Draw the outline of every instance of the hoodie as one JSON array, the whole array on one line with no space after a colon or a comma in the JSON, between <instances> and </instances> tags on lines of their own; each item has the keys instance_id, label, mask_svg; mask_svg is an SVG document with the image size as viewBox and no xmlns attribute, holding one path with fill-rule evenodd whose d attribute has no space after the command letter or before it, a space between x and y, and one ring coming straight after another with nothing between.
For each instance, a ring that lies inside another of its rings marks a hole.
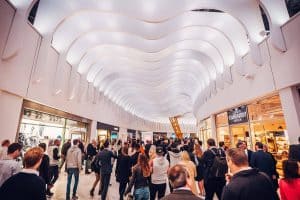
<instances>
[{"instance_id":1,"label":"hoodie","mask_svg":"<svg viewBox=\"0 0 300 200\"><path fill-rule=\"evenodd\" d=\"M81 167L82 159L82 153L79 147L77 146L72 146L72 148L71 146L67 152L66 162L67 168L76 168L81 169L82 165Z\"/></svg>"},{"instance_id":2,"label":"hoodie","mask_svg":"<svg viewBox=\"0 0 300 200\"><path fill-rule=\"evenodd\" d=\"M170 151L168 151L170 164L170 167L172 167L177 164L181 161L181 153L178 149L178 152Z\"/></svg>"}]
</instances>

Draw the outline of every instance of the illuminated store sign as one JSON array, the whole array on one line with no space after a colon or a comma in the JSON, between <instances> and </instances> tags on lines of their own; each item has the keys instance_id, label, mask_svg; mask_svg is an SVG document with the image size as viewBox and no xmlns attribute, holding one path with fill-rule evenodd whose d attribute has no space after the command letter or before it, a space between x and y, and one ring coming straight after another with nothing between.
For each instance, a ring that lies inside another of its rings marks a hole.
<instances>
[{"instance_id":1,"label":"illuminated store sign","mask_svg":"<svg viewBox=\"0 0 300 200\"><path fill-rule=\"evenodd\" d=\"M228 116L228 119L229 125L242 123L247 122L248 122L248 118L247 107L245 104L244 106L242 106L232 109L227 112Z\"/></svg>"}]
</instances>

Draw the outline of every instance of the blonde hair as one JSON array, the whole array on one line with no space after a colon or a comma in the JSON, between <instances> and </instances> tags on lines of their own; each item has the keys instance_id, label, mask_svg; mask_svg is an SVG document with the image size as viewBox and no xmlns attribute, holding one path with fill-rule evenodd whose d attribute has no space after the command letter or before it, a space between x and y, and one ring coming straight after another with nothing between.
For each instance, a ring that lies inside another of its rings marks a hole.
<instances>
[{"instance_id":1,"label":"blonde hair","mask_svg":"<svg viewBox=\"0 0 300 200\"><path fill-rule=\"evenodd\" d=\"M187 151L183 151L181 154L181 160L184 161L191 161L190 158L190 157Z\"/></svg>"},{"instance_id":2,"label":"blonde hair","mask_svg":"<svg viewBox=\"0 0 300 200\"><path fill-rule=\"evenodd\" d=\"M156 156L156 146L155 145L151 145L150 149L149 150L149 155L150 159L154 159Z\"/></svg>"}]
</instances>

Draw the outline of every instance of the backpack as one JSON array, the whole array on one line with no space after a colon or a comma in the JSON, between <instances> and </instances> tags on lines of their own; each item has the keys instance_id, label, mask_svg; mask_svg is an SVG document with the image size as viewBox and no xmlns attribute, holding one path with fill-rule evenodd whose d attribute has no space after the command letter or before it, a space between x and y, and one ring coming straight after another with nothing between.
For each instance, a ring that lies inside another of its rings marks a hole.
<instances>
[{"instance_id":1,"label":"backpack","mask_svg":"<svg viewBox=\"0 0 300 200\"><path fill-rule=\"evenodd\" d=\"M92 161L91 164L91 170L97 173L100 173L101 163L98 155L96 155Z\"/></svg>"},{"instance_id":2,"label":"backpack","mask_svg":"<svg viewBox=\"0 0 300 200\"><path fill-rule=\"evenodd\" d=\"M222 150L218 148L217 153L215 151L211 150L210 151L214 154L214 158L212 164L212 166L210 168L210 173L211 177L214 177L218 178L222 177L224 178L226 173L228 172L228 168L227 164L226 157L222 156Z\"/></svg>"}]
</instances>

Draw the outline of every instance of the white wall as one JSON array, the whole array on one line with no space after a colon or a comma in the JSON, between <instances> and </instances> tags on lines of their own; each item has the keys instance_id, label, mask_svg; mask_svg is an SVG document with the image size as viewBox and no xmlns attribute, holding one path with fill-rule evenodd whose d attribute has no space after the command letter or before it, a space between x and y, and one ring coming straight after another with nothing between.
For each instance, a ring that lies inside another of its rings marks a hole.
<instances>
[{"instance_id":1,"label":"white wall","mask_svg":"<svg viewBox=\"0 0 300 200\"><path fill-rule=\"evenodd\" d=\"M3 141L4 139L8 139L11 141L15 141L15 138L17 133L20 116L21 111L22 107L22 101L23 101L22 97L7 93L8 92L2 91L0 89L0 128L1 126L0 133L0 141Z\"/></svg>"}]
</instances>

